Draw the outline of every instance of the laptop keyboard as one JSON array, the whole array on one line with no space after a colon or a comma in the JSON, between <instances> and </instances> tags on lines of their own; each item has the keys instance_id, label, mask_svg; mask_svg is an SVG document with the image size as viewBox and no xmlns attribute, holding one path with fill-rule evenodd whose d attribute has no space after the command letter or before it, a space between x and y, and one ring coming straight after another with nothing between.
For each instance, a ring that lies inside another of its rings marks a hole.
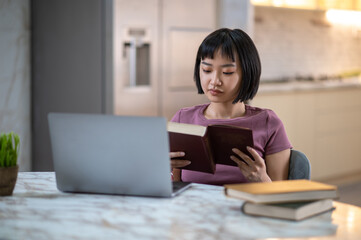
<instances>
[{"instance_id":1,"label":"laptop keyboard","mask_svg":"<svg viewBox=\"0 0 361 240\"><path fill-rule=\"evenodd\" d=\"M174 193L185 187L191 183L187 182L184 182L178 181L176 182L172 182L173 188L173 193Z\"/></svg>"}]
</instances>

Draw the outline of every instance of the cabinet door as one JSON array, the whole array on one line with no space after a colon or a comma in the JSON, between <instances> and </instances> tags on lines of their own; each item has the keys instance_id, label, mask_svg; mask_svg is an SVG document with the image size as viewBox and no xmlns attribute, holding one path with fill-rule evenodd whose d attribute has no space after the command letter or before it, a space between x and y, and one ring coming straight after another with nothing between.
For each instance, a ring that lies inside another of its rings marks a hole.
<instances>
[{"instance_id":1,"label":"cabinet door","mask_svg":"<svg viewBox=\"0 0 361 240\"><path fill-rule=\"evenodd\" d=\"M313 165L313 172L320 178L327 178L330 176L340 176L361 171L361 165L359 149L361 149L361 89L345 89L343 90L327 91L317 95L316 101L314 105L317 115L315 123L316 134L315 151L315 159L317 160Z\"/></svg>"},{"instance_id":2,"label":"cabinet door","mask_svg":"<svg viewBox=\"0 0 361 240\"><path fill-rule=\"evenodd\" d=\"M361 170L361 165L359 149L361 149L361 88L352 89L348 88L346 89L331 89L291 92L287 92L261 93L252 101L252 105L269 108L275 111L284 124L289 138L294 148L304 152L310 160L312 168L312 179L321 180L340 176L360 172Z\"/></svg>"}]
</instances>

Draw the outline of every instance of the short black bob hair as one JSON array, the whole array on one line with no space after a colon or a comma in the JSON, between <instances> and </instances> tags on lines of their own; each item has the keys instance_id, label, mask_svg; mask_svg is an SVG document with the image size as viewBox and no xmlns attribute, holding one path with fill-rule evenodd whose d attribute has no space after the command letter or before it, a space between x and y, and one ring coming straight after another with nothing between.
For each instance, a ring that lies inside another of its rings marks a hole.
<instances>
[{"instance_id":1,"label":"short black bob hair","mask_svg":"<svg viewBox=\"0 0 361 240\"><path fill-rule=\"evenodd\" d=\"M227 28L222 28L213 32L206 37L201 44L198 50L194 70L194 79L196 83L199 94L204 94L201 86L200 77L200 64L202 59L209 58L213 59L215 53L220 49L223 56L227 57L235 62L235 58L234 54L238 54L238 59L239 59L242 72L242 80L240 89L238 95L232 103L243 102L253 99L258 90L261 72L261 64L258 52L252 40L244 31L237 29L232 30Z\"/></svg>"}]
</instances>

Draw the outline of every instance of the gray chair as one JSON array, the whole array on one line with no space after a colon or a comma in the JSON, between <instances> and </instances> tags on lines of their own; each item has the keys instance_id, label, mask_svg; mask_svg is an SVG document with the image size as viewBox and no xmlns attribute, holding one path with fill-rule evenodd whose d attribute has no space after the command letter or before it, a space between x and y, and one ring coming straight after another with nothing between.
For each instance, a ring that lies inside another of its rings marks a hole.
<instances>
[{"instance_id":1,"label":"gray chair","mask_svg":"<svg viewBox=\"0 0 361 240\"><path fill-rule=\"evenodd\" d=\"M308 159L305 154L299 151L292 149L291 150L290 162L289 169L289 175L288 180L295 179L310 179L311 175L311 168L310 163Z\"/></svg>"}]
</instances>

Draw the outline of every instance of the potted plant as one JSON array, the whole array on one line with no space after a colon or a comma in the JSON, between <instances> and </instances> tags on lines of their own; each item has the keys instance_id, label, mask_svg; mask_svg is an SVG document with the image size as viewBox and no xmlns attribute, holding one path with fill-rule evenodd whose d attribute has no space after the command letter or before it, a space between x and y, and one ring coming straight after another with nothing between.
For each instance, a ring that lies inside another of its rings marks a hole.
<instances>
[{"instance_id":1,"label":"potted plant","mask_svg":"<svg viewBox=\"0 0 361 240\"><path fill-rule=\"evenodd\" d=\"M18 156L20 139L18 135L12 132L7 134L3 133L0 136L0 196L7 196L12 195L15 185L17 177L18 172L18 168L17 160Z\"/></svg>"}]
</instances>

